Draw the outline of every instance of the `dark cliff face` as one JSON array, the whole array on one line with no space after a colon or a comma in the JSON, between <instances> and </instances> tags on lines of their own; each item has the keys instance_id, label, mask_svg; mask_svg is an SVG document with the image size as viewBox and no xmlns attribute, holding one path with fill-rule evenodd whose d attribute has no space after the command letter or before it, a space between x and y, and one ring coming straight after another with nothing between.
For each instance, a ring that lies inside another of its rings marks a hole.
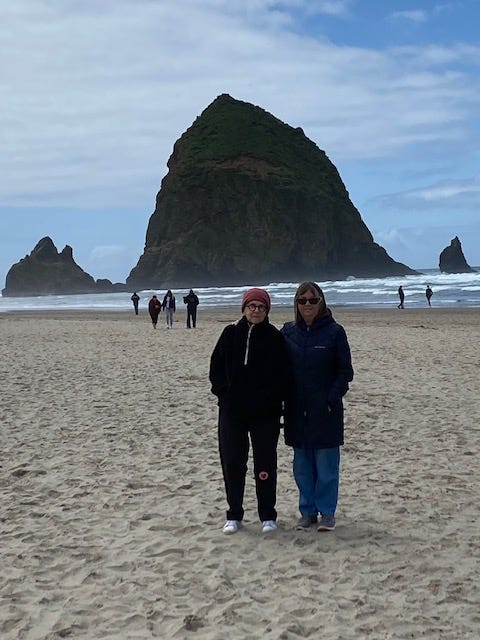
<instances>
[{"instance_id":1,"label":"dark cliff face","mask_svg":"<svg viewBox=\"0 0 480 640\"><path fill-rule=\"evenodd\" d=\"M5 287L2 292L2 296L9 297L35 296L42 295L61 295L125 290L123 284L113 284L109 281L95 281L93 277L82 270L74 261L72 248L68 245L59 253L50 237L44 237L37 244L30 254L12 266L7 274Z\"/></svg>"},{"instance_id":2,"label":"dark cliff face","mask_svg":"<svg viewBox=\"0 0 480 640\"><path fill-rule=\"evenodd\" d=\"M163 180L147 230L145 251L127 279L128 287L143 288L163 286L204 286L244 284L286 280L341 278L351 275L377 277L415 273L405 265L395 262L376 244L353 204L335 167L323 152L298 129L290 127L259 107L222 95L210 105L176 143L168 164L169 172Z\"/></svg>"},{"instance_id":3,"label":"dark cliff face","mask_svg":"<svg viewBox=\"0 0 480 640\"><path fill-rule=\"evenodd\" d=\"M475 269L471 268L467 263L465 259L459 238L456 236L451 242L451 244L442 251L439 257L439 268L444 273L475 273Z\"/></svg>"}]
</instances>

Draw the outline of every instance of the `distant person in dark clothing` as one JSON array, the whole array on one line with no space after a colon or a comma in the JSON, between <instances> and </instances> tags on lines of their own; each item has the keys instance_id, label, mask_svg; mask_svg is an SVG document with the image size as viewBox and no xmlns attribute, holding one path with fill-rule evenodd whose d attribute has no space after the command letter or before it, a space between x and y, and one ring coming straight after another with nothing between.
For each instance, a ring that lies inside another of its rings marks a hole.
<instances>
[{"instance_id":1,"label":"distant person in dark clothing","mask_svg":"<svg viewBox=\"0 0 480 640\"><path fill-rule=\"evenodd\" d=\"M196 325L197 307L199 303L197 295L190 288L189 294L182 299L187 306L187 320L186 325L189 329L193 326L195 329Z\"/></svg>"},{"instance_id":2,"label":"distant person in dark clothing","mask_svg":"<svg viewBox=\"0 0 480 640\"><path fill-rule=\"evenodd\" d=\"M400 285L398 289L398 294L400 301L400 302L398 306L399 309L404 309L404 300L405 296L402 285L401 287Z\"/></svg>"},{"instance_id":3,"label":"distant person in dark clothing","mask_svg":"<svg viewBox=\"0 0 480 640\"><path fill-rule=\"evenodd\" d=\"M135 291L131 297L131 298L134 307L135 315L138 315L138 309L140 298L136 292Z\"/></svg>"},{"instance_id":4,"label":"distant person in dark clothing","mask_svg":"<svg viewBox=\"0 0 480 640\"><path fill-rule=\"evenodd\" d=\"M152 322L153 327L156 328L157 323L159 314L161 310L161 304L156 295L153 295L149 302L148 308L149 312Z\"/></svg>"},{"instance_id":5,"label":"distant person in dark clothing","mask_svg":"<svg viewBox=\"0 0 480 640\"><path fill-rule=\"evenodd\" d=\"M173 324L173 315L176 311L175 298L172 293L170 288L165 295L162 304L162 310L165 310L166 316L167 328L172 328Z\"/></svg>"},{"instance_id":6,"label":"distant person in dark clothing","mask_svg":"<svg viewBox=\"0 0 480 640\"><path fill-rule=\"evenodd\" d=\"M431 298L433 294L433 292L429 285L428 284L425 293L427 300L428 306L431 307Z\"/></svg>"}]
</instances>

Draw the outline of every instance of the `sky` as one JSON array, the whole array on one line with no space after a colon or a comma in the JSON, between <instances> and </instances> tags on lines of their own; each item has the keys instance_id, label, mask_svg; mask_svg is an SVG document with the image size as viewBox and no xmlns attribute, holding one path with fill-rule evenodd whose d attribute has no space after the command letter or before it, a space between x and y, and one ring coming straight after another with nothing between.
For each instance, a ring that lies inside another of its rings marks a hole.
<instances>
[{"instance_id":1,"label":"sky","mask_svg":"<svg viewBox=\"0 0 480 640\"><path fill-rule=\"evenodd\" d=\"M49 235L59 251L70 244L76 263L93 276L123 282L143 252L147 226L174 143L212 101L222 93L258 105L293 127L300 127L335 164L353 202L373 236L394 259L415 268L437 268L440 251L458 235L468 264L480 266L480 2L476 0L1 0L0 11L0 289L11 266L32 251L38 240Z\"/></svg>"}]
</instances>

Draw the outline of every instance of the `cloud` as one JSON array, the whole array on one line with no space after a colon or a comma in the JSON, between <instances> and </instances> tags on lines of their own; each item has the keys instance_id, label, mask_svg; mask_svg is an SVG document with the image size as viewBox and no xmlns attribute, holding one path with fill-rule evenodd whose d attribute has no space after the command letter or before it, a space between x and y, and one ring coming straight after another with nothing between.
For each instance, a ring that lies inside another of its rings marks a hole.
<instances>
[{"instance_id":1,"label":"cloud","mask_svg":"<svg viewBox=\"0 0 480 640\"><path fill-rule=\"evenodd\" d=\"M130 270L138 260L139 254L135 247L119 245L98 245L91 250L89 254L85 257L85 262L79 266L96 278L107 278L113 281L118 280L124 281Z\"/></svg>"},{"instance_id":2,"label":"cloud","mask_svg":"<svg viewBox=\"0 0 480 640\"><path fill-rule=\"evenodd\" d=\"M411 258L409 248L412 244L410 234L406 229L389 228L384 230L377 230L374 235L375 241L381 245L386 250L388 254L396 260L404 261L405 260L409 261Z\"/></svg>"},{"instance_id":3,"label":"cloud","mask_svg":"<svg viewBox=\"0 0 480 640\"><path fill-rule=\"evenodd\" d=\"M451 240L456 236L460 237L463 252L468 263L472 266L478 265L479 255L480 230L477 225L448 224L444 225L426 226L419 225L400 228L392 228L384 230L374 230L374 239L383 246L391 257L417 269L437 267L441 251L450 244Z\"/></svg>"},{"instance_id":4,"label":"cloud","mask_svg":"<svg viewBox=\"0 0 480 640\"><path fill-rule=\"evenodd\" d=\"M0 198L4 204L14 206L61 205L67 201L72 206L120 206L150 207L175 141L217 95L224 92L261 106L293 126L298 126L336 161L346 159L386 158L450 144L466 149L478 147L472 125L480 106L479 80L472 69L480 59L480 48L460 44L454 47L410 47L381 50L336 45L325 38L298 33L291 26L313 10L341 17L349 10L350 2L291 0L278 3L271 0L184 0L176 3L141 0L112 0L66 3L62 0L24 0L20 3L0 3L2 70L0 98L4 136L0 158Z\"/></svg>"},{"instance_id":5,"label":"cloud","mask_svg":"<svg viewBox=\"0 0 480 640\"><path fill-rule=\"evenodd\" d=\"M457 212L461 210L476 213L480 210L480 180L475 178L460 180L444 180L422 188L412 189L396 193L382 195L374 199L375 203L383 208L402 210L428 210L437 211L442 208Z\"/></svg>"},{"instance_id":6,"label":"cloud","mask_svg":"<svg viewBox=\"0 0 480 640\"><path fill-rule=\"evenodd\" d=\"M321 13L332 16L341 17L348 15L351 2L351 0L318 0L316 3L311 0L307 0L306 4L306 8L312 12Z\"/></svg>"},{"instance_id":7,"label":"cloud","mask_svg":"<svg viewBox=\"0 0 480 640\"><path fill-rule=\"evenodd\" d=\"M470 66L474 69L480 66L479 58L480 50L480 46L463 43L458 43L451 46L434 45L410 46L395 47L391 49L391 53L397 60L400 65L403 61L407 64L409 69L413 68L429 70L435 75L439 73L436 67L448 65L443 72L448 80L459 70L464 73L468 73L466 67Z\"/></svg>"},{"instance_id":8,"label":"cloud","mask_svg":"<svg viewBox=\"0 0 480 640\"><path fill-rule=\"evenodd\" d=\"M433 13L440 14L444 12L457 10L462 7L462 2L448 2L435 5L433 9Z\"/></svg>"},{"instance_id":9,"label":"cloud","mask_svg":"<svg viewBox=\"0 0 480 640\"><path fill-rule=\"evenodd\" d=\"M242 13L246 10L257 15L261 12L272 13L282 12L294 19L297 14L316 15L321 14L338 17L342 17L348 14L350 6L352 5L353 0L243 0L243 2L238 0L221 0L212 4L218 9L222 6L222 9Z\"/></svg>"},{"instance_id":10,"label":"cloud","mask_svg":"<svg viewBox=\"0 0 480 640\"><path fill-rule=\"evenodd\" d=\"M100 246L94 247L90 254L90 259L93 260L100 261L106 259L116 258L124 253L124 247L117 245L104 245Z\"/></svg>"},{"instance_id":11,"label":"cloud","mask_svg":"<svg viewBox=\"0 0 480 640\"><path fill-rule=\"evenodd\" d=\"M478 205L480 205L480 184L477 180L473 181L462 180L458 181L449 180L425 189L420 189L413 193L413 197L429 202L433 202L450 201L454 198L467 198L474 201Z\"/></svg>"},{"instance_id":12,"label":"cloud","mask_svg":"<svg viewBox=\"0 0 480 640\"><path fill-rule=\"evenodd\" d=\"M427 19L427 13L423 10L406 10L404 11L396 11L391 14L392 18L397 19L403 19L419 23L425 22Z\"/></svg>"}]
</instances>

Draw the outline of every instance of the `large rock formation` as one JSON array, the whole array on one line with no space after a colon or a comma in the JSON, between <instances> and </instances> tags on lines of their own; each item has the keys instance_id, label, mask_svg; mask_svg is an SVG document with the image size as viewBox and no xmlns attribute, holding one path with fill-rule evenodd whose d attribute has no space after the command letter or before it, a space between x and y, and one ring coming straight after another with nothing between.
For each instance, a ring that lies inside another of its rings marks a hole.
<instances>
[{"instance_id":1,"label":"large rock formation","mask_svg":"<svg viewBox=\"0 0 480 640\"><path fill-rule=\"evenodd\" d=\"M99 280L95 281L93 277L82 270L74 261L72 249L68 244L59 254L50 237L44 237L37 244L31 253L10 268L7 274L5 287L2 291L3 296L18 297L57 294L63 295L68 294L93 293L121 291L125 290L125 284L113 284L108 280Z\"/></svg>"},{"instance_id":2,"label":"large rock formation","mask_svg":"<svg viewBox=\"0 0 480 640\"><path fill-rule=\"evenodd\" d=\"M169 171L163 180L148 227L144 252L127 279L127 286L136 289L174 286L180 287L246 284L333 278L394 276L417 273L405 265L396 262L375 242L354 205L335 167L323 152L299 128L295 129L258 107L221 94L201 115L176 143L168 163Z\"/></svg>"},{"instance_id":3,"label":"large rock formation","mask_svg":"<svg viewBox=\"0 0 480 640\"><path fill-rule=\"evenodd\" d=\"M475 273L476 271L468 265L464 256L459 238L456 236L451 242L449 246L444 249L440 254L439 259L439 267L442 273Z\"/></svg>"}]
</instances>

